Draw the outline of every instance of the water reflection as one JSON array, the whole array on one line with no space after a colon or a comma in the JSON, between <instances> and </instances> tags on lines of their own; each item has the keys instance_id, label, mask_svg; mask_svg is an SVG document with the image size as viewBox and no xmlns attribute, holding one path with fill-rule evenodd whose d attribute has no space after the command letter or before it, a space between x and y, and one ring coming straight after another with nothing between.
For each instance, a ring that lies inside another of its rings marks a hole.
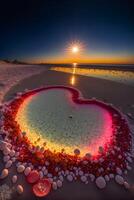
<instances>
[{"instance_id":1,"label":"water reflection","mask_svg":"<svg viewBox=\"0 0 134 200\"><path fill-rule=\"evenodd\" d=\"M72 67L73 71L72 69L72 75L70 80L70 84L73 85L75 85L76 80L75 77L76 79L75 75L76 71L77 63L73 63L73 69Z\"/></svg>"}]
</instances>

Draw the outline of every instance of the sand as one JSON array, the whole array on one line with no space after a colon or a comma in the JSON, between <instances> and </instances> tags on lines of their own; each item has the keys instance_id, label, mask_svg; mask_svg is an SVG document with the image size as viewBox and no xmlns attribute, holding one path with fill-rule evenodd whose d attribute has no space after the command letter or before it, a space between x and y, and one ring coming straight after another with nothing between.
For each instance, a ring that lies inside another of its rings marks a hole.
<instances>
[{"instance_id":1,"label":"sand","mask_svg":"<svg viewBox=\"0 0 134 200\"><path fill-rule=\"evenodd\" d=\"M75 83L73 86L80 90L85 98L90 98L94 97L100 100L111 103L119 109L125 114L129 112L134 115L134 108L130 105L134 104L134 87L107 80L96 78L87 77L78 75L75 75ZM69 183L64 180L63 187L57 190L58 191L53 191L46 197L43 199L50 200L90 200L88 199L97 200L114 200L118 199L123 200L129 200L134 199L134 190L132 187L130 191L125 190L122 186L117 185L113 179L107 185L106 189L102 190L97 189L94 183L90 183L87 185L82 184L81 182L77 182ZM37 75L35 75L29 78L25 78L16 85L10 88L4 97L3 101L9 100L13 97L16 92L24 91L24 89L31 89L36 88L41 86L54 85L61 85L72 86L71 82L72 78L72 75L67 73L50 71L49 70ZM19 180L24 186L24 194L20 196L15 196L14 199L23 199L27 200L38 199L33 196L31 192L31 188L27 185L23 177ZM126 178L133 186L134 182L134 165L133 170L129 172ZM129 120L130 124L134 124L134 120ZM12 184L10 180L6 183Z\"/></svg>"}]
</instances>

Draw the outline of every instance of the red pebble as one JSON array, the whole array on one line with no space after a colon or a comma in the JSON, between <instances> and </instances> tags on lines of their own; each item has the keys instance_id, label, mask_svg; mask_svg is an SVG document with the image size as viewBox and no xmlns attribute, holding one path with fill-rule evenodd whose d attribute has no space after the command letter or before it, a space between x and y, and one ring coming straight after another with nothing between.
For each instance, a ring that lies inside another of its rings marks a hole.
<instances>
[{"instance_id":1,"label":"red pebble","mask_svg":"<svg viewBox=\"0 0 134 200\"><path fill-rule=\"evenodd\" d=\"M39 176L39 172L36 170L32 170L34 171L31 171L27 177L27 182L30 183L34 183L38 181L40 177Z\"/></svg>"},{"instance_id":2,"label":"red pebble","mask_svg":"<svg viewBox=\"0 0 134 200\"><path fill-rule=\"evenodd\" d=\"M44 178L44 179L39 180L38 183L34 184L33 187L33 193L38 197L43 197L47 195L48 195L49 191L50 193L51 188L51 184L49 180Z\"/></svg>"}]
</instances>

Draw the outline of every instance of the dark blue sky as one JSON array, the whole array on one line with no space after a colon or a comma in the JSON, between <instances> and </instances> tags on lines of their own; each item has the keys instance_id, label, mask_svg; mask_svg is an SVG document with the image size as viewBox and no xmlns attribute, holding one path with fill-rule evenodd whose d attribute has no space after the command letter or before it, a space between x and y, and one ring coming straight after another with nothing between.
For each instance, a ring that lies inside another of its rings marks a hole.
<instances>
[{"instance_id":1,"label":"dark blue sky","mask_svg":"<svg viewBox=\"0 0 134 200\"><path fill-rule=\"evenodd\" d=\"M51 61L51 58L61 58L64 50L69 43L77 40L85 44L85 51L86 59L91 55L99 58L102 54L108 56L121 56L132 57L134 54L134 13L133 15L134 5L133 0L41 0L20 0L16 1L12 0L7 1L1 1L0 10L0 58L8 58L12 59L16 58L26 60L35 60Z\"/></svg>"}]
</instances>

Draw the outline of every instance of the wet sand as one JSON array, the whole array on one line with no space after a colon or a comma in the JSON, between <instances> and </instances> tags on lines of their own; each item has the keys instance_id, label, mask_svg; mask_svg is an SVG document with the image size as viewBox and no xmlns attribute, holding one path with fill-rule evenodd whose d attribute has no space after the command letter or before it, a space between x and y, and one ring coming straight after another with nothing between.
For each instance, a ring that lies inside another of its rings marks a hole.
<instances>
[{"instance_id":1,"label":"wet sand","mask_svg":"<svg viewBox=\"0 0 134 200\"><path fill-rule=\"evenodd\" d=\"M130 105L134 104L134 87L123 84L117 83L112 81L104 80L97 78L83 77L85 76L75 75L75 84L72 86L78 89L79 89L85 98L90 98L94 97L98 99L112 104L121 110L124 114L130 112L134 115L134 108ZM95 185L95 183L90 183L86 185L80 182L67 183L69 182L65 181L64 180L63 187L57 190L58 191L53 191L46 197L43 199L50 200L90 200L88 199L95 200L108 200L106 199L113 200L129 200L134 199L134 189L130 191L125 190L123 187L116 184L114 180L111 180L107 185L107 187L103 190L99 190ZM27 87L27 89L31 89L43 86L54 85L62 85L71 86L71 81L72 75L61 72L56 72L47 70L38 75L35 75L29 78L27 78L21 81L16 85L12 87L4 97L4 101L10 100L16 92L24 91ZM24 188L24 193L20 196L15 196L14 199L28 200L28 199L32 200L37 199L31 193L31 188L27 184L22 176L17 183L23 182ZM129 183L134 184L134 170L131 170L126 177L126 180L129 180ZM8 184L11 184L11 180L5 179L4 183L6 180ZM130 124L134 124L134 120L130 120Z\"/></svg>"}]
</instances>

